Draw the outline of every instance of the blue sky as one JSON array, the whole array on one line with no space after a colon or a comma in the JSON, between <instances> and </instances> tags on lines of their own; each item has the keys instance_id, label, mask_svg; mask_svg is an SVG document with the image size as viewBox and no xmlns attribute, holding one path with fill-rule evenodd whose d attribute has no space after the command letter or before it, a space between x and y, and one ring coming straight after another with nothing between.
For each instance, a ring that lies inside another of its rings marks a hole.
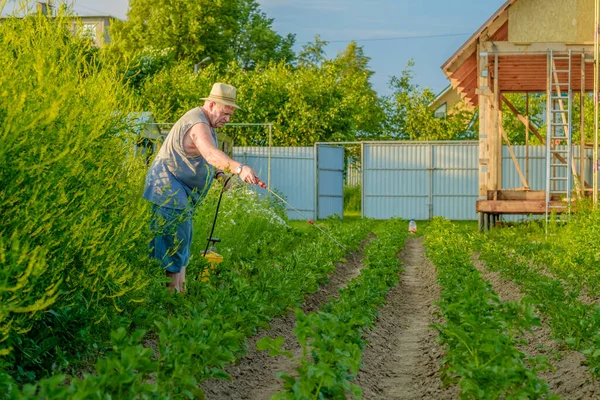
<instances>
[{"instance_id":1,"label":"blue sky","mask_svg":"<svg viewBox=\"0 0 600 400\"><path fill-rule=\"evenodd\" d=\"M414 62L414 82L422 88L428 87L437 94L449 84L440 67L506 0L420 0L257 0L266 16L274 19L273 28L282 35L290 33L296 34L296 52L307 42L312 42L317 34L330 44L326 47L327 57L332 58L353 39L363 48L365 55L371 58L369 66L375 73L370 82L379 95L391 94L388 83L391 76L399 76L411 58ZM128 0L75 0L74 10L81 15L101 15L108 14L125 19L128 6ZM9 0L4 15L16 1Z\"/></svg>"}]
</instances>

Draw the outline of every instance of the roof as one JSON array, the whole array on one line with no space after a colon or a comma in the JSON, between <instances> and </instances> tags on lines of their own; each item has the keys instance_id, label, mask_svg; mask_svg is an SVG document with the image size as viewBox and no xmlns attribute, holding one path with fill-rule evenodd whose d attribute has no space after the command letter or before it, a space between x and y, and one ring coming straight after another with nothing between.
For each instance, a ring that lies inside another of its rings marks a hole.
<instances>
[{"instance_id":1,"label":"roof","mask_svg":"<svg viewBox=\"0 0 600 400\"><path fill-rule=\"evenodd\" d=\"M447 85L443 90L438 93L434 99L429 105L429 107L432 107L433 106L443 98L448 92L452 90L452 86L451 85Z\"/></svg>"},{"instance_id":2,"label":"roof","mask_svg":"<svg viewBox=\"0 0 600 400\"><path fill-rule=\"evenodd\" d=\"M576 52L589 54L590 46L584 43L577 44L572 41L559 41L545 38L547 42L532 40L526 43L509 43L509 10L515 3L520 2L510 15L510 23L522 23L527 13L520 13L524 8L533 9L535 3L523 3L527 0L507 0L441 67L444 73L450 81L451 86L458 91L468 105L478 105L478 65L481 59L477 53L478 45L482 44L480 51L489 55L487 67L489 79L488 87L492 87L496 67L498 90L505 93L514 92L545 92L547 88L547 55L550 48L565 55L568 48ZM571 66L572 74L571 85L572 90L580 90L581 84L582 56L573 56ZM593 86L593 65L587 57L584 61L585 79L585 90L590 90ZM557 16L549 15L547 19L527 22L532 27L552 24ZM556 60L556 69L567 69L568 61ZM587 6L576 12L587 13ZM540 10L540 16L546 15ZM498 64L494 65L497 58ZM565 3L564 7L570 6Z\"/></svg>"},{"instance_id":3,"label":"roof","mask_svg":"<svg viewBox=\"0 0 600 400\"><path fill-rule=\"evenodd\" d=\"M499 18L508 8L512 4L518 0L508 0L476 31L476 32L468 38L466 42L440 67L444 70L454 61L461 55L467 51L474 52L477 43L480 37L484 30L489 28L495 20Z\"/></svg>"}]
</instances>

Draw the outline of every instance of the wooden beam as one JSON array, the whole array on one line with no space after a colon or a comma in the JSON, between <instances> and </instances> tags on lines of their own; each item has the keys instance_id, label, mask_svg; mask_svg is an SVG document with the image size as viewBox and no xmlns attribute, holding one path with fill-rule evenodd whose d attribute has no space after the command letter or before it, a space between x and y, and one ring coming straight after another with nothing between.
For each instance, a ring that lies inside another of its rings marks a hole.
<instances>
[{"instance_id":1,"label":"wooden beam","mask_svg":"<svg viewBox=\"0 0 600 400\"><path fill-rule=\"evenodd\" d=\"M494 135L493 156L489 159L493 160L495 172L493 176L493 189L502 189L502 139L501 135L502 123L502 106L499 89L498 69L499 65L498 55L494 55L494 66L492 78L493 90L493 97L492 106L494 111L493 128L491 131Z\"/></svg>"},{"instance_id":2,"label":"wooden beam","mask_svg":"<svg viewBox=\"0 0 600 400\"><path fill-rule=\"evenodd\" d=\"M476 203L476 212L503 214L545 214L546 210L546 204L545 200L526 200L522 201L518 200L478 200ZM566 204L564 202L556 201L551 201L550 203L551 207L559 207ZM561 208L556 208L556 212L558 213L562 212ZM567 207L563 210L567 211Z\"/></svg>"},{"instance_id":3,"label":"wooden beam","mask_svg":"<svg viewBox=\"0 0 600 400\"><path fill-rule=\"evenodd\" d=\"M507 145L513 162L516 168L520 178L522 184L525 189L529 189L530 187L524 175L516 157L514 153L513 149L505 131L501 124L500 123L500 128L502 136L506 142Z\"/></svg>"},{"instance_id":4,"label":"wooden beam","mask_svg":"<svg viewBox=\"0 0 600 400\"><path fill-rule=\"evenodd\" d=\"M451 75L451 79L455 79L459 81L464 80L468 76L472 74L477 74L477 60L475 57L471 57L454 73Z\"/></svg>"},{"instance_id":5,"label":"wooden beam","mask_svg":"<svg viewBox=\"0 0 600 400\"><path fill-rule=\"evenodd\" d=\"M480 39L488 37L489 38L493 37L499 29L503 27L508 20L508 13L500 13L498 17L491 22L480 34Z\"/></svg>"},{"instance_id":6,"label":"wooden beam","mask_svg":"<svg viewBox=\"0 0 600 400\"><path fill-rule=\"evenodd\" d=\"M508 100L504 95L502 97L504 102L518 118L523 124L527 125L529 122L529 128L540 141L545 146L546 141L539 133L537 129L533 124L520 114L518 110ZM553 155L561 162L566 164L566 160L562 156L558 154ZM585 180L584 182L584 186L590 186Z\"/></svg>"},{"instance_id":7,"label":"wooden beam","mask_svg":"<svg viewBox=\"0 0 600 400\"><path fill-rule=\"evenodd\" d=\"M523 190L517 189L515 190L507 189L495 191L489 190L487 196L487 200L510 200L529 201L534 200L545 201L545 191L541 190ZM560 195L554 193L551 199L553 201L560 201Z\"/></svg>"},{"instance_id":8,"label":"wooden beam","mask_svg":"<svg viewBox=\"0 0 600 400\"><path fill-rule=\"evenodd\" d=\"M490 96L480 95L479 98L479 153L478 165L479 171L479 197L484 198L489 188L489 157L490 159L489 144L488 119L491 118L490 111ZM488 60L487 56L479 56L477 79L478 81L478 90L489 90L488 77Z\"/></svg>"},{"instance_id":9,"label":"wooden beam","mask_svg":"<svg viewBox=\"0 0 600 400\"><path fill-rule=\"evenodd\" d=\"M571 49L575 52L583 52L587 54L594 54L593 45L581 44L572 44L548 42L543 44L542 42L527 44L516 44L506 41L489 41L484 43L480 51L484 51L493 54L495 53L500 54L507 53L517 55L521 54L525 55L530 54L547 54L549 50L553 50L555 52L567 52Z\"/></svg>"},{"instance_id":10,"label":"wooden beam","mask_svg":"<svg viewBox=\"0 0 600 400\"><path fill-rule=\"evenodd\" d=\"M534 135L538 138L543 145L545 145L546 141L540 134L537 128L520 113L512 103L502 94L502 100L522 123L526 126L529 124L529 128ZM559 159L562 158L561 162L565 163L566 161L561 156L557 155Z\"/></svg>"},{"instance_id":11,"label":"wooden beam","mask_svg":"<svg viewBox=\"0 0 600 400\"><path fill-rule=\"evenodd\" d=\"M470 57L475 53L478 47L476 40L471 44L467 46L469 47L464 48L458 57L455 59L448 65L443 68L442 69L446 76L448 77L458 70L463 63Z\"/></svg>"}]
</instances>

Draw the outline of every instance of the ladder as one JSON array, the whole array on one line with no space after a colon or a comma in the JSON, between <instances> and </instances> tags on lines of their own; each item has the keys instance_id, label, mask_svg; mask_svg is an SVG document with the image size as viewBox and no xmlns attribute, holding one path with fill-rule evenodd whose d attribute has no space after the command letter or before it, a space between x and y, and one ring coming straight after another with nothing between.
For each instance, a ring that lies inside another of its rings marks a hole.
<instances>
[{"instance_id":1,"label":"ladder","mask_svg":"<svg viewBox=\"0 0 600 400\"><path fill-rule=\"evenodd\" d=\"M547 225L553 212L560 216L564 221L570 213L572 180L571 170L572 166L572 138L571 131L572 119L571 60L571 49L568 54L555 52L551 49L548 55L548 68L547 107L546 167L546 187L545 198L546 208L545 216ZM560 205L552 201L557 198L561 199Z\"/></svg>"}]
</instances>

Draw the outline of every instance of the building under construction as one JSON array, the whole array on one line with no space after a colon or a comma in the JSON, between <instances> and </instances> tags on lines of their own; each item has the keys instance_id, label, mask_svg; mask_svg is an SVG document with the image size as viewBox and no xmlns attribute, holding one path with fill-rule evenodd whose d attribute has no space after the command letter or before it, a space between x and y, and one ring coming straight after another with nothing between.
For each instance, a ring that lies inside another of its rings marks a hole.
<instances>
[{"instance_id":1,"label":"building under construction","mask_svg":"<svg viewBox=\"0 0 600 400\"><path fill-rule=\"evenodd\" d=\"M547 219L553 212L562 213L570 211L572 202L576 197L589 196L597 203L598 117L598 29L599 0L508 0L443 64L442 69L455 89L467 104L479 107L479 200L476 204L481 228L487 228L502 214L545 214ZM531 190L526 175L514 156L502 123L502 104L525 124L527 135L534 135L546 148L546 190ZM505 97L506 93L546 94L545 127L536 127L530 122L527 110L519 110ZM510 189L502 188L502 144L508 147L522 183L522 187ZM593 138L586 141L584 134L585 98L593 94L594 115ZM593 171L585 171L583 154L585 148L593 150ZM578 121L573 120L574 108L580 109ZM580 137L574 138L572 131L579 131Z\"/></svg>"}]
</instances>

